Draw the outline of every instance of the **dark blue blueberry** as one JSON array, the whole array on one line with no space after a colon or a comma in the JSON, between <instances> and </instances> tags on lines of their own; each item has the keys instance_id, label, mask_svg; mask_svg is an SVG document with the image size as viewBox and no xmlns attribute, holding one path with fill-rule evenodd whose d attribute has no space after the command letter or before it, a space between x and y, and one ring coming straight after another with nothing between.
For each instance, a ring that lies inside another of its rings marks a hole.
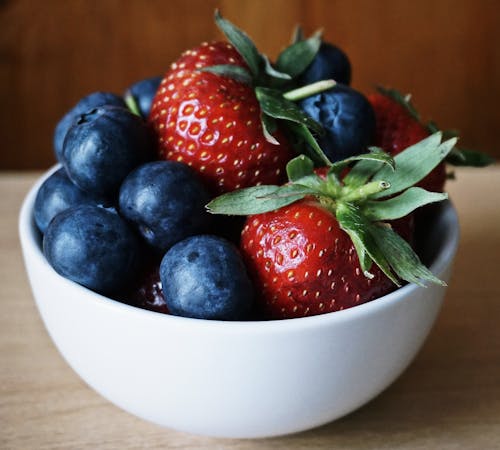
<instances>
[{"instance_id":1,"label":"dark blue blueberry","mask_svg":"<svg viewBox=\"0 0 500 450\"><path fill-rule=\"evenodd\" d=\"M62 155L64 139L69 129L73 123L81 114L85 113L94 108L106 105L117 106L125 108L126 105L122 97L112 93L104 92L96 92L86 96L79 101L71 110L66 113L56 126L53 141L55 154L58 161L62 161Z\"/></svg>"},{"instance_id":2,"label":"dark blue blueberry","mask_svg":"<svg viewBox=\"0 0 500 450\"><path fill-rule=\"evenodd\" d=\"M135 83L126 90L124 97L126 102L129 103L132 99L137 107L138 111L143 118L147 118L149 115L154 97L163 77L158 76L142 80Z\"/></svg>"},{"instance_id":3,"label":"dark blue blueberry","mask_svg":"<svg viewBox=\"0 0 500 450\"><path fill-rule=\"evenodd\" d=\"M179 241L189 236L205 232L211 220L210 214L206 212L205 205L210 201L210 196L195 172L190 169L187 165L172 161L154 161L141 166L128 175L121 187L119 197L119 209L122 216L129 220L150 246L164 253L170 247Z\"/></svg>"},{"instance_id":4,"label":"dark blue blueberry","mask_svg":"<svg viewBox=\"0 0 500 450\"><path fill-rule=\"evenodd\" d=\"M128 110L121 107L103 106L81 115L71 127L65 137L63 152L63 162L69 177L78 187L97 196L112 199L116 195L123 180L132 170L141 164L152 159L154 155L155 143L153 134L148 124L142 119Z\"/></svg>"},{"instance_id":5,"label":"dark blue blueberry","mask_svg":"<svg viewBox=\"0 0 500 450\"><path fill-rule=\"evenodd\" d=\"M102 202L85 192L81 190L71 182L71 181L62 167L47 178L38 190L34 206L34 219L40 231L44 233L49 223L57 214L73 206L84 204L104 206Z\"/></svg>"},{"instance_id":6,"label":"dark blue blueberry","mask_svg":"<svg viewBox=\"0 0 500 450\"><path fill-rule=\"evenodd\" d=\"M134 278L140 253L140 244L135 234L121 217L117 214L96 206L83 205L70 208L60 213L50 222L43 239L43 251L48 261L59 274L99 293L109 294L120 290Z\"/></svg>"},{"instance_id":7,"label":"dark blue blueberry","mask_svg":"<svg viewBox=\"0 0 500 450\"><path fill-rule=\"evenodd\" d=\"M164 256L160 266L160 277L162 282L164 295L169 312L175 315L202 319L233 320L244 319L250 312L253 300L253 288L240 255L236 247L228 241L222 238L209 235L201 235L188 238L174 245Z\"/></svg>"},{"instance_id":8,"label":"dark blue blueberry","mask_svg":"<svg viewBox=\"0 0 500 450\"><path fill-rule=\"evenodd\" d=\"M317 81L328 79L334 79L336 82L348 85L351 80L351 66L348 58L344 52L339 48L331 44L323 42L319 50L311 64L307 68L299 77L299 82L303 85L310 84Z\"/></svg>"},{"instance_id":9,"label":"dark blue blueberry","mask_svg":"<svg viewBox=\"0 0 500 450\"><path fill-rule=\"evenodd\" d=\"M367 148L372 142L375 130L375 114L368 100L360 93L345 85L336 85L334 88L306 98L300 102L301 108L311 117L324 126L325 133L318 138L318 143L331 161L336 161L365 152Z\"/></svg>"}]
</instances>

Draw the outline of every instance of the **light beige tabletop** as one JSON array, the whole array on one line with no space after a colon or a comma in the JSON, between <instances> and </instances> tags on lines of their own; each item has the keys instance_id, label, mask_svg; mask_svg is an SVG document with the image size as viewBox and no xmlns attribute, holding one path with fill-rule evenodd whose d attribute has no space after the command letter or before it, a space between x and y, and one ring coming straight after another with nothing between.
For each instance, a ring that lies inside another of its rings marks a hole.
<instances>
[{"instance_id":1,"label":"light beige tabletop","mask_svg":"<svg viewBox=\"0 0 500 450\"><path fill-rule=\"evenodd\" d=\"M188 435L147 423L116 408L90 389L65 363L47 335L35 306L24 269L17 233L17 216L22 198L39 173L2 173L0 177L0 449L137 449L141 448L208 449L413 449L500 449L500 166L486 169L462 169L457 171L457 180L449 183L449 192L459 212L462 235L454 272L441 313L426 343L414 362L396 382L372 402L346 417L320 428L292 436L260 440L223 440Z\"/></svg>"}]
</instances>

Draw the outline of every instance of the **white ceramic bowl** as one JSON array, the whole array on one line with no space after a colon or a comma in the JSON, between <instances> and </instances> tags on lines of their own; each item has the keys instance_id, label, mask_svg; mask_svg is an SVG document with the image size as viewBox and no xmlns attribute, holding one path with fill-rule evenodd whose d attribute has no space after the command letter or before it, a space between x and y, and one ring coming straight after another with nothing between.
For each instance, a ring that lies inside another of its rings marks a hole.
<instances>
[{"instance_id":1,"label":"white ceramic bowl","mask_svg":"<svg viewBox=\"0 0 500 450\"><path fill-rule=\"evenodd\" d=\"M393 382L411 362L428 334L441 306L446 288L433 285L426 288L408 285L374 301L342 311L312 317L277 321L237 322L210 321L169 316L129 306L103 297L58 275L45 260L32 214L34 199L42 178L27 195L20 213L20 235L25 263L36 303L50 336L70 366L95 390L114 404L142 418L169 428L210 436L248 438L281 435L316 427L345 415L366 403ZM439 277L448 281L459 238L458 218L449 202L443 209L429 239L429 245L438 252L430 269Z\"/></svg>"}]
</instances>

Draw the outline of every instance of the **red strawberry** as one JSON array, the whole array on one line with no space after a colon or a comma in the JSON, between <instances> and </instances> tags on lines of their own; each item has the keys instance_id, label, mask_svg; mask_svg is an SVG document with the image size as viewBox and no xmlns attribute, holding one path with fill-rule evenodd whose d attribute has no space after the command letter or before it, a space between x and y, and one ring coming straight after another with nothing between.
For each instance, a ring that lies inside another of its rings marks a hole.
<instances>
[{"instance_id":1,"label":"red strawberry","mask_svg":"<svg viewBox=\"0 0 500 450\"><path fill-rule=\"evenodd\" d=\"M261 110L253 89L248 85L231 78L197 70L208 65L230 64L244 66L241 58L230 44L215 43L203 45L185 53L166 75L153 102L150 119L158 135L161 158L181 161L193 167L215 192L224 192L253 185L278 183L283 180L285 165L291 156L291 149L283 135L278 132L274 134L280 145L271 144L264 136L261 124Z\"/></svg>"},{"instance_id":2,"label":"red strawberry","mask_svg":"<svg viewBox=\"0 0 500 450\"><path fill-rule=\"evenodd\" d=\"M247 67L243 59L232 44L222 41L215 41L210 43L206 42L202 43L199 47L187 50L175 62L171 64L170 71L194 70L198 70L205 67L228 64L236 65L245 68Z\"/></svg>"},{"instance_id":3,"label":"red strawberry","mask_svg":"<svg viewBox=\"0 0 500 450\"><path fill-rule=\"evenodd\" d=\"M281 186L258 186L227 193L211 201L207 206L211 213L248 216L241 237L241 250L261 297L258 302L265 318L290 318L341 310L372 300L393 291L403 280L421 285L425 282L443 283L422 264L409 243L413 240L413 210L448 197L444 194L433 193L413 187L449 153L456 140L443 141L438 133L409 150L401 152L398 165L386 152L375 152L355 157L359 162L346 171L353 158L333 164L329 169L314 169L313 161L302 155L291 160L287 165L288 183Z\"/></svg>"},{"instance_id":4,"label":"red strawberry","mask_svg":"<svg viewBox=\"0 0 500 450\"><path fill-rule=\"evenodd\" d=\"M128 304L142 308L162 313L168 314L168 310L164 299L162 285L159 274L159 266L160 262L155 257L151 260L146 262L138 278L128 290L123 295L123 300Z\"/></svg>"},{"instance_id":5,"label":"red strawberry","mask_svg":"<svg viewBox=\"0 0 500 450\"><path fill-rule=\"evenodd\" d=\"M376 118L376 135L374 144L383 149L392 155L396 155L406 148L416 143L429 136L429 131L418 119L416 114L412 114L408 107L389 95L379 93L375 93L367 96L375 112ZM432 192L443 192L446 179L445 163L441 163L426 177L417 185Z\"/></svg>"},{"instance_id":6,"label":"red strawberry","mask_svg":"<svg viewBox=\"0 0 500 450\"><path fill-rule=\"evenodd\" d=\"M387 278L378 267L372 267L373 278L367 278L361 270L355 248L347 233L341 230L334 215L314 200L302 200L279 210L249 217L242 233L242 250L258 289L262 292L261 305L265 316L269 318L288 318L305 316L345 309L368 301L390 292L397 287Z\"/></svg>"}]
</instances>

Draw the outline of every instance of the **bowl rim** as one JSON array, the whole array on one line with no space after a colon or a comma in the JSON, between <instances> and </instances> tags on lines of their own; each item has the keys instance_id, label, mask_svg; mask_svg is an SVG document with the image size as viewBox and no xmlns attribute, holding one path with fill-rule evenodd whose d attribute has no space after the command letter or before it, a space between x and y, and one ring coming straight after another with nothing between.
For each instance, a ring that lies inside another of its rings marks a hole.
<instances>
[{"instance_id":1,"label":"bowl rim","mask_svg":"<svg viewBox=\"0 0 500 450\"><path fill-rule=\"evenodd\" d=\"M26 194L20 207L18 228L21 245L25 257L32 257L36 258L38 265L49 272L69 289L93 302L97 308L106 308L114 310L119 314L138 315L151 320L184 327L196 327L210 329L241 329L248 331L307 329L325 326L330 326L335 323L358 319L384 309L405 298L409 298L415 291L428 288L409 283L392 292L368 302L343 310L311 316L287 319L235 321L213 320L191 318L159 313L123 303L95 292L58 274L48 263L38 242L39 238L39 232L35 224L33 213L33 208L37 192L42 183L53 173L62 167L61 164L55 164L38 178ZM449 215L448 221L451 226L439 253L430 266L432 273L439 277L452 262L458 247L460 233L458 217L455 207L450 200L446 200L445 212ZM444 290L446 287L435 286Z\"/></svg>"}]
</instances>

